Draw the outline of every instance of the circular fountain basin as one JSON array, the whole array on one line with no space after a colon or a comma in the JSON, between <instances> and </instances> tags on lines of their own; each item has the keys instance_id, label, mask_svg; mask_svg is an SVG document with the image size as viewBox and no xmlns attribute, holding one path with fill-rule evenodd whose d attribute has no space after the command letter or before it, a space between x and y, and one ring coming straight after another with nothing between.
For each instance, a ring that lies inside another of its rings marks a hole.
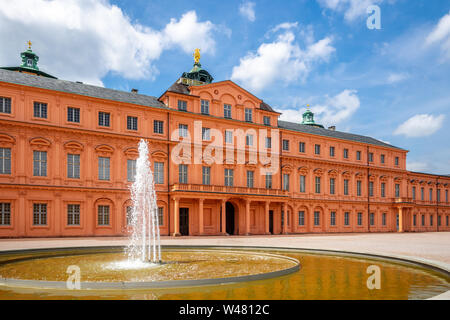
<instances>
[{"instance_id":1,"label":"circular fountain basin","mask_svg":"<svg viewBox=\"0 0 450 320\"><path fill-rule=\"evenodd\" d=\"M448 271L409 261L365 255L301 249L242 247L162 247L163 264L128 264L123 247L26 250L0 253L0 299L131 299L222 300L319 299L426 299L450 291L450 275ZM67 268L74 265L80 268L81 290L68 290L65 283L69 276ZM373 265L380 269L380 289L372 289L367 286Z\"/></svg>"},{"instance_id":2,"label":"circular fountain basin","mask_svg":"<svg viewBox=\"0 0 450 320\"><path fill-rule=\"evenodd\" d=\"M300 267L299 261L294 258L280 255L261 252L198 249L189 251L172 249L162 251L162 263L156 263L136 261L129 261L127 255L121 250L97 251L88 252L80 250L60 252L11 258L0 262L0 284L8 286L36 288L56 288L63 289L67 288L68 275L73 273L73 265L79 271L80 281L80 289L132 289L180 287L230 283L266 279L282 276L298 271Z\"/></svg>"}]
</instances>

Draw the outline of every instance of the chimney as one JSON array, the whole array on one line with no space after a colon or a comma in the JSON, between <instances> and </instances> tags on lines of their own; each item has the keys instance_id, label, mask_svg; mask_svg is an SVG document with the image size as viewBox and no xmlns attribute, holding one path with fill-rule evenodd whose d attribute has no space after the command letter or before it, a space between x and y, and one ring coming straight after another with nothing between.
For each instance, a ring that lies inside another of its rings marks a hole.
<instances>
[{"instance_id":1,"label":"chimney","mask_svg":"<svg viewBox=\"0 0 450 320\"><path fill-rule=\"evenodd\" d=\"M329 130L335 131L336 130L336 126L329 126L328 129Z\"/></svg>"},{"instance_id":2,"label":"chimney","mask_svg":"<svg viewBox=\"0 0 450 320\"><path fill-rule=\"evenodd\" d=\"M131 88L131 92L134 93L138 93L138 89L133 88L132 90Z\"/></svg>"}]
</instances>

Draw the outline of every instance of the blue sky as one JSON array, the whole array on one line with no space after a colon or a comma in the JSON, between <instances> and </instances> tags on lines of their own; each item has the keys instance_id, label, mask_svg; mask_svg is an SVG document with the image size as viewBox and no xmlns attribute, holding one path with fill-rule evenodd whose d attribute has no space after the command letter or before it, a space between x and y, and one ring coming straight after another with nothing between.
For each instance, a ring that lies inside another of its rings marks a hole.
<instances>
[{"instance_id":1,"label":"blue sky","mask_svg":"<svg viewBox=\"0 0 450 320\"><path fill-rule=\"evenodd\" d=\"M299 122L306 104L310 104L319 122L328 125L336 125L339 130L371 136L409 150L407 165L409 170L450 174L450 129L446 124L450 116L450 2L442 0L308 0L282 1L230 1L68 0L60 1L26 0L16 1L0 0L0 41L5 44L0 51L0 66L19 64L19 53L26 48L26 41L33 40L33 50L39 54L41 69L62 79L84 82L127 91L137 87L141 93L159 97L184 71L189 71L193 64L192 51L198 46L202 53L201 63L217 81L231 79L268 103L283 114L282 119ZM366 21L374 12L366 13L369 5L377 5L380 10L381 29L368 29Z\"/></svg>"}]
</instances>

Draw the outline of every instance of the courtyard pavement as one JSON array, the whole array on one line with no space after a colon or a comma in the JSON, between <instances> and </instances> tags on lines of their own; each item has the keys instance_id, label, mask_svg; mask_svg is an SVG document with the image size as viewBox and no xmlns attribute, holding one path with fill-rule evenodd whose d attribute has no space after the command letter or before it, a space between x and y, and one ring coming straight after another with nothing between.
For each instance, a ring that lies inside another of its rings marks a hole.
<instances>
[{"instance_id":1,"label":"courtyard pavement","mask_svg":"<svg viewBox=\"0 0 450 320\"><path fill-rule=\"evenodd\" d=\"M450 232L428 232L424 233L397 233L327 234L285 235L261 236L209 236L171 237L163 236L161 240L161 245L178 245L241 246L282 247L344 251L347 252L372 254L407 259L437 266L450 272ZM127 238L121 237L90 237L86 238L34 238L12 239L0 239L0 251L27 249L73 247L106 246L119 246L128 244ZM450 290L436 298L450 299Z\"/></svg>"}]
</instances>

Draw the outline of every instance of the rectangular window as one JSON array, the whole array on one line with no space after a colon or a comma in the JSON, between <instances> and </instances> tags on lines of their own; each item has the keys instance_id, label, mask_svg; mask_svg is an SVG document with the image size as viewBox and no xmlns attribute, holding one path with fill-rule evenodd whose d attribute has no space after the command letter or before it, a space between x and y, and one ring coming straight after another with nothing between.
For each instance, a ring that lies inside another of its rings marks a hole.
<instances>
[{"instance_id":1,"label":"rectangular window","mask_svg":"<svg viewBox=\"0 0 450 320\"><path fill-rule=\"evenodd\" d=\"M155 184L164 184L164 162L154 162L154 176Z\"/></svg>"},{"instance_id":2,"label":"rectangular window","mask_svg":"<svg viewBox=\"0 0 450 320\"><path fill-rule=\"evenodd\" d=\"M232 111L231 110L232 106L228 104L224 104L224 118L228 118L231 119L232 117L232 113L231 113Z\"/></svg>"},{"instance_id":3,"label":"rectangular window","mask_svg":"<svg viewBox=\"0 0 450 320\"><path fill-rule=\"evenodd\" d=\"M433 226L433 215L430 215L430 226Z\"/></svg>"},{"instance_id":4,"label":"rectangular window","mask_svg":"<svg viewBox=\"0 0 450 320\"><path fill-rule=\"evenodd\" d=\"M202 169L202 184L205 185L210 185L210 178L211 168L206 166L203 166Z\"/></svg>"},{"instance_id":5,"label":"rectangular window","mask_svg":"<svg viewBox=\"0 0 450 320\"><path fill-rule=\"evenodd\" d=\"M33 225L47 225L47 204L35 203L33 205Z\"/></svg>"},{"instance_id":6,"label":"rectangular window","mask_svg":"<svg viewBox=\"0 0 450 320\"><path fill-rule=\"evenodd\" d=\"M375 222L374 215L375 217L374 213L370 213L370 224L371 226L375 225Z\"/></svg>"},{"instance_id":7,"label":"rectangular window","mask_svg":"<svg viewBox=\"0 0 450 320\"><path fill-rule=\"evenodd\" d=\"M334 195L335 193L335 178L330 178L329 183L330 181L330 194Z\"/></svg>"},{"instance_id":8,"label":"rectangular window","mask_svg":"<svg viewBox=\"0 0 450 320\"><path fill-rule=\"evenodd\" d=\"M320 145L316 144L315 145L315 154L320 155Z\"/></svg>"},{"instance_id":9,"label":"rectangular window","mask_svg":"<svg viewBox=\"0 0 450 320\"><path fill-rule=\"evenodd\" d=\"M250 188L254 188L254 171L247 171L247 187Z\"/></svg>"},{"instance_id":10,"label":"rectangular window","mask_svg":"<svg viewBox=\"0 0 450 320\"><path fill-rule=\"evenodd\" d=\"M99 157L98 160L98 179L101 180L110 180L110 158L108 157Z\"/></svg>"},{"instance_id":11,"label":"rectangular window","mask_svg":"<svg viewBox=\"0 0 450 320\"><path fill-rule=\"evenodd\" d=\"M188 183L188 166L184 164L180 164L179 167L179 183L186 184Z\"/></svg>"},{"instance_id":12,"label":"rectangular window","mask_svg":"<svg viewBox=\"0 0 450 320\"><path fill-rule=\"evenodd\" d=\"M299 151L300 153L304 153L305 151L305 143L303 142L299 142Z\"/></svg>"},{"instance_id":13,"label":"rectangular window","mask_svg":"<svg viewBox=\"0 0 450 320\"><path fill-rule=\"evenodd\" d=\"M165 225L164 224L164 208L162 207L158 207L158 222L159 226Z\"/></svg>"},{"instance_id":14,"label":"rectangular window","mask_svg":"<svg viewBox=\"0 0 450 320\"><path fill-rule=\"evenodd\" d=\"M348 195L349 193L349 181L348 179L344 179L344 195Z\"/></svg>"},{"instance_id":15,"label":"rectangular window","mask_svg":"<svg viewBox=\"0 0 450 320\"><path fill-rule=\"evenodd\" d=\"M109 225L110 223L110 209L109 205L99 205L98 208L98 218L97 223L99 226L104 225Z\"/></svg>"},{"instance_id":16,"label":"rectangular window","mask_svg":"<svg viewBox=\"0 0 450 320\"><path fill-rule=\"evenodd\" d=\"M449 217L447 214L446 219L446 226L449 226Z\"/></svg>"},{"instance_id":17,"label":"rectangular window","mask_svg":"<svg viewBox=\"0 0 450 320\"><path fill-rule=\"evenodd\" d=\"M110 126L110 113L103 112L99 112L98 115L98 124L99 126L108 127Z\"/></svg>"},{"instance_id":18,"label":"rectangular window","mask_svg":"<svg viewBox=\"0 0 450 320\"><path fill-rule=\"evenodd\" d=\"M271 137L266 137L266 148L271 148Z\"/></svg>"},{"instance_id":19,"label":"rectangular window","mask_svg":"<svg viewBox=\"0 0 450 320\"><path fill-rule=\"evenodd\" d=\"M232 169L225 169L225 186L227 186L232 187L234 182L234 170Z\"/></svg>"},{"instance_id":20,"label":"rectangular window","mask_svg":"<svg viewBox=\"0 0 450 320\"><path fill-rule=\"evenodd\" d=\"M305 212L303 211L299 211L298 214L298 225L300 226L304 226L305 224L304 220L305 218Z\"/></svg>"},{"instance_id":21,"label":"rectangular window","mask_svg":"<svg viewBox=\"0 0 450 320\"><path fill-rule=\"evenodd\" d=\"M320 224L320 212L316 211L314 213L314 224L315 226L319 226Z\"/></svg>"},{"instance_id":22,"label":"rectangular window","mask_svg":"<svg viewBox=\"0 0 450 320\"><path fill-rule=\"evenodd\" d=\"M356 151L356 160L361 160L361 151Z\"/></svg>"},{"instance_id":23,"label":"rectangular window","mask_svg":"<svg viewBox=\"0 0 450 320\"><path fill-rule=\"evenodd\" d=\"M417 221L417 216L415 213L413 216L413 226L416 226L417 222L416 219Z\"/></svg>"},{"instance_id":24,"label":"rectangular window","mask_svg":"<svg viewBox=\"0 0 450 320\"><path fill-rule=\"evenodd\" d=\"M440 225L441 227L441 215L438 215L437 220L438 218L438 222L437 222L439 227Z\"/></svg>"},{"instance_id":25,"label":"rectangular window","mask_svg":"<svg viewBox=\"0 0 450 320\"><path fill-rule=\"evenodd\" d=\"M4 97L0 97L0 113L4 113L11 114L11 98Z\"/></svg>"},{"instance_id":26,"label":"rectangular window","mask_svg":"<svg viewBox=\"0 0 450 320\"><path fill-rule=\"evenodd\" d=\"M368 156L368 160L369 162L373 162L373 153L369 153Z\"/></svg>"},{"instance_id":27,"label":"rectangular window","mask_svg":"<svg viewBox=\"0 0 450 320\"><path fill-rule=\"evenodd\" d=\"M374 194L374 184L371 180L369 183L369 196L373 196Z\"/></svg>"},{"instance_id":28,"label":"rectangular window","mask_svg":"<svg viewBox=\"0 0 450 320\"><path fill-rule=\"evenodd\" d=\"M361 196L362 194L362 181L358 180L357 183L357 196Z\"/></svg>"},{"instance_id":29,"label":"rectangular window","mask_svg":"<svg viewBox=\"0 0 450 320\"><path fill-rule=\"evenodd\" d=\"M362 213L360 212L358 212L357 217L357 222L358 226L362 226Z\"/></svg>"},{"instance_id":30,"label":"rectangular window","mask_svg":"<svg viewBox=\"0 0 450 320\"><path fill-rule=\"evenodd\" d=\"M79 108L69 107L67 109L67 121L69 122L80 123L80 110Z\"/></svg>"},{"instance_id":31,"label":"rectangular window","mask_svg":"<svg viewBox=\"0 0 450 320\"><path fill-rule=\"evenodd\" d=\"M68 178L72 178L79 179L80 177L80 155L76 154L68 154L67 157L67 174Z\"/></svg>"},{"instance_id":32,"label":"rectangular window","mask_svg":"<svg viewBox=\"0 0 450 320\"><path fill-rule=\"evenodd\" d=\"M288 174L283 174L283 190L289 191L289 185L290 175Z\"/></svg>"},{"instance_id":33,"label":"rectangular window","mask_svg":"<svg viewBox=\"0 0 450 320\"><path fill-rule=\"evenodd\" d=\"M345 148L343 151L343 155L344 159L348 159L349 157L349 150Z\"/></svg>"},{"instance_id":34,"label":"rectangular window","mask_svg":"<svg viewBox=\"0 0 450 320\"><path fill-rule=\"evenodd\" d=\"M395 166L398 166L399 164L399 157L395 157Z\"/></svg>"},{"instance_id":35,"label":"rectangular window","mask_svg":"<svg viewBox=\"0 0 450 320\"><path fill-rule=\"evenodd\" d=\"M43 151L33 151L33 175L36 176L47 176L47 152Z\"/></svg>"},{"instance_id":36,"label":"rectangular window","mask_svg":"<svg viewBox=\"0 0 450 320\"><path fill-rule=\"evenodd\" d=\"M412 199L415 200L416 198L416 188L414 185L412 188Z\"/></svg>"},{"instance_id":37,"label":"rectangular window","mask_svg":"<svg viewBox=\"0 0 450 320\"><path fill-rule=\"evenodd\" d=\"M272 189L272 174L270 173L266 173L265 179L266 189Z\"/></svg>"},{"instance_id":38,"label":"rectangular window","mask_svg":"<svg viewBox=\"0 0 450 320\"><path fill-rule=\"evenodd\" d=\"M320 192L321 188L321 178L319 177L315 177L315 193L318 193L318 195L321 191Z\"/></svg>"},{"instance_id":39,"label":"rectangular window","mask_svg":"<svg viewBox=\"0 0 450 320\"><path fill-rule=\"evenodd\" d=\"M178 100L178 110L181 111L187 111L187 101L182 100Z\"/></svg>"},{"instance_id":40,"label":"rectangular window","mask_svg":"<svg viewBox=\"0 0 450 320\"><path fill-rule=\"evenodd\" d=\"M246 137L246 146L253 146L253 135L251 135L247 134Z\"/></svg>"},{"instance_id":41,"label":"rectangular window","mask_svg":"<svg viewBox=\"0 0 450 320\"><path fill-rule=\"evenodd\" d=\"M335 147L334 146L330 146L329 151L330 151L329 154L330 152L330 157L334 157L335 155Z\"/></svg>"},{"instance_id":42,"label":"rectangular window","mask_svg":"<svg viewBox=\"0 0 450 320\"><path fill-rule=\"evenodd\" d=\"M188 125L184 124L179 124L179 137L187 137L188 135Z\"/></svg>"},{"instance_id":43,"label":"rectangular window","mask_svg":"<svg viewBox=\"0 0 450 320\"><path fill-rule=\"evenodd\" d=\"M263 119L263 124L267 126L270 126L271 124L270 117L268 116L264 116Z\"/></svg>"},{"instance_id":44,"label":"rectangular window","mask_svg":"<svg viewBox=\"0 0 450 320\"><path fill-rule=\"evenodd\" d=\"M440 189L437 189L437 193L436 195L437 197L436 196L437 202L440 202Z\"/></svg>"},{"instance_id":45,"label":"rectangular window","mask_svg":"<svg viewBox=\"0 0 450 320\"><path fill-rule=\"evenodd\" d=\"M301 175L300 178L300 192L304 193L306 189L305 187L306 177L307 176Z\"/></svg>"},{"instance_id":46,"label":"rectangular window","mask_svg":"<svg viewBox=\"0 0 450 320\"><path fill-rule=\"evenodd\" d=\"M250 108L245 108L245 120L246 122L250 122L254 121L252 119L252 109Z\"/></svg>"},{"instance_id":47,"label":"rectangular window","mask_svg":"<svg viewBox=\"0 0 450 320\"><path fill-rule=\"evenodd\" d=\"M11 207L10 203L0 203L0 225L11 225Z\"/></svg>"},{"instance_id":48,"label":"rectangular window","mask_svg":"<svg viewBox=\"0 0 450 320\"><path fill-rule=\"evenodd\" d=\"M283 140L282 143L282 147L284 151L289 151L289 140Z\"/></svg>"},{"instance_id":49,"label":"rectangular window","mask_svg":"<svg viewBox=\"0 0 450 320\"><path fill-rule=\"evenodd\" d=\"M331 226L335 226L336 224L336 212L331 212L330 215L330 224Z\"/></svg>"},{"instance_id":50,"label":"rectangular window","mask_svg":"<svg viewBox=\"0 0 450 320\"><path fill-rule=\"evenodd\" d=\"M383 164L385 163L385 156L386 155L382 154L380 156L380 163Z\"/></svg>"},{"instance_id":51,"label":"rectangular window","mask_svg":"<svg viewBox=\"0 0 450 320\"><path fill-rule=\"evenodd\" d=\"M34 102L34 117L39 118L47 118L47 104L45 103L38 102Z\"/></svg>"},{"instance_id":52,"label":"rectangular window","mask_svg":"<svg viewBox=\"0 0 450 320\"><path fill-rule=\"evenodd\" d=\"M344 224L345 226L349 226L350 222L349 224L350 220L350 214L349 212L345 212L344 215Z\"/></svg>"},{"instance_id":53,"label":"rectangular window","mask_svg":"<svg viewBox=\"0 0 450 320\"><path fill-rule=\"evenodd\" d=\"M225 143L233 143L233 131L226 130L225 133Z\"/></svg>"},{"instance_id":54,"label":"rectangular window","mask_svg":"<svg viewBox=\"0 0 450 320\"><path fill-rule=\"evenodd\" d=\"M129 225L131 224L132 220L132 213L133 207L131 206L127 206L126 209L126 224Z\"/></svg>"},{"instance_id":55,"label":"rectangular window","mask_svg":"<svg viewBox=\"0 0 450 320\"><path fill-rule=\"evenodd\" d=\"M78 204L68 204L67 209L67 225L80 225L80 205Z\"/></svg>"},{"instance_id":56,"label":"rectangular window","mask_svg":"<svg viewBox=\"0 0 450 320\"><path fill-rule=\"evenodd\" d=\"M448 203L448 190L445 190L445 202Z\"/></svg>"},{"instance_id":57,"label":"rectangular window","mask_svg":"<svg viewBox=\"0 0 450 320\"><path fill-rule=\"evenodd\" d=\"M421 200L424 201L424 189L422 186L421 191Z\"/></svg>"},{"instance_id":58,"label":"rectangular window","mask_svg":"<svg viewBox=\"0 0 450 320\"><path fill-rule=\"evenodd\" d=\"M201 113L204 114L209 115L209 100L201 100Z\"/></svg>"},{"instance_id":59,"label":"rectangular window","mask_svg":"<svg viewBox=\"0 0 450 320\"><path fill-rule=\"evenodd\" d=\"M154 133L161 134L165 133L164 132L164 122L159 120L154 120Z\"/></svg>"},{"instance_id":60,"label":"rectangular window","mask_svg":"<svg viewBox=\"0 0 450 320\"><path fill-rule=\"evenodd\" d=\"M202 140L205 141L209 141L210 139L210 128L202 128Z\"/></svg>"},{"instance_id":61,"label":"rectangular window","mask_svg":"<svg viewBox=\"0 0 450 320\"><path fill-rule=\"evenodd\" d=\"M127 159L127 179L129 182L133 182L135 181L136 169L136 160L131 159Z\"/></svg>"},{"instance_id":62,"label":"rectangular window","mask_svg":"<svg viewBox=\"0 0 450 320\"><path fill-rule=\"evenodd\" d=\"M127 116L127 129L130 130L137 131L138 129L138 118L133 116Z\"/></svg>"},{"instance_id":63,"label":"rectangular window","mask_svg":"<svg viewBox=\"0 0 450 320\"><path fill-rule=\"evenodd\" d=\"M381 184L381 197L383 197L384 199L385 195L385 184L383 181Z\"/></svg>"},{"instance_id":64,"label":"rectangular window","mask_svg":"<svg viewBox=\"0 0 450 320\"><path fill-rule=\"evenodd\" d=\"M422 215L422 218L421 221L422 219L421 223L422 221L422 226L425 226L425 215Z\"/></svg>"},{"instance_id":65,"label":"rectangular window","mask_svg":"<svg viewBox=\"0 0 450 320\"><path fill-rule=\"evenodd\" d=\"M429 201L433 201L433 190L431 187L429 190Z\"/></svg>"}]
</instances>

